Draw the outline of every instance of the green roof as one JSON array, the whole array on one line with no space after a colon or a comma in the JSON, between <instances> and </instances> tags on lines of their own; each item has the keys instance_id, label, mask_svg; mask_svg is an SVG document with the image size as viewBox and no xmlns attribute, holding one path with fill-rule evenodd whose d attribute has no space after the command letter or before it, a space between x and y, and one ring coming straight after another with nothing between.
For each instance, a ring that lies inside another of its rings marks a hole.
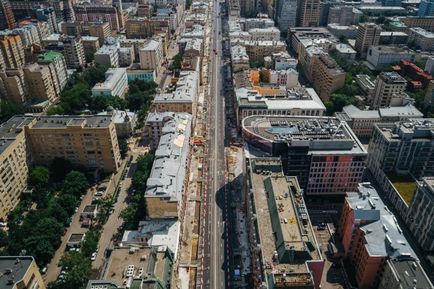
<instances>
[{"instance_id":1,"label":"green roof","mask_svg":"<svg viewBox=\"0 0 434 289\"><path fill-rule=\"evenodd\" d=\"M409 175L397 175L393 173L388 173L387 176L401 196L408 205L410 204L417 187L415 180Z\"/></svg>"},{"instance_id":2,"label":"green roof","mask_svg":"<svg viewBox=\"0 0 434 289\"><path fill-rule=\"evenodd\" d=\"M58 57L62 55L62 53L54 51L48 51L44 53L39 55L38 58L39 61L50 62L51 62Z\"/></svg>"}]
</instances>

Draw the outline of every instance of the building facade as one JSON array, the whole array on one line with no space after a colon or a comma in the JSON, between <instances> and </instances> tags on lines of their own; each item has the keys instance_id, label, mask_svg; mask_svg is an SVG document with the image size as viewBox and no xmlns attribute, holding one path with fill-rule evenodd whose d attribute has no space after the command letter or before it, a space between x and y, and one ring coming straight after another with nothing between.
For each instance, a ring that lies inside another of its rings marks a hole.
<instances>
[{"instance_id":1,"label":"building facade","mask_svg":"<svg viewBox=\"0 0 434 289\"><path fill-rule=\"evenodd\" d=\"M407 85L407 81L396 72L382 72L377 78L372 100L371 103L371 107L374 109L382 108L390 106L394 99L401 98L406 98L404 92Z\"/></svg>"},{"instance_id":2,"label":"building facade","mask_svg":"<svg viewBox=\"0 0 434 289\"><path fill-rule=\"evenodd\" d=\"M92 89L92 96L96 97L97 96L117 96L123 98L128 90L128 80L127 73L125 68L109 68L105 74L106 80L102 83L97 83Z\"/></svg>"},{"instance_id":3,"label":"building facade","mask_svg":"<svg viewBox=\"0 0 434 289\"><path fill-rule=\"evenodd\" d=\"M32 256L0 256L0 270L4 272L8 270L13 271L8 274L4 274L0 279L0 284L3 289L36 289L34 288L42 289L46 288L38 267L35 260Z\"/></svg>"},{"instance_id":4,"label":"building facade","mask_svg":"<svg viewBox=\"0 0 434 289\"><path fill-rule=\"evenodd\" d=\"M374 45L378 45L380 40L380 34L382 30L379 26L373 23L364 23L359 25L355 45L355 49L360 57L365 58L368 50L369 46Z\"/></svg>"}]
</instances>

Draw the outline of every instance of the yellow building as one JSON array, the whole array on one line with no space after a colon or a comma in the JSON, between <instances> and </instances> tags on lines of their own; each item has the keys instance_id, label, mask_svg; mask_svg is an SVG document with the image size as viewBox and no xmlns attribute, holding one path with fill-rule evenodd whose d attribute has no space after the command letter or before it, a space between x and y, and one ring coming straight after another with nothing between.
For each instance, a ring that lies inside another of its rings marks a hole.
<instances>
[{"instance_id":1,"label":"yellow building","mask_svg":"<svg viewBox=\"0 0 434 289\"><path fill-rule=\"evenodd\" d=\"M132 38L132 39L136 38L143 39L153 36L154 31L154 27L153 22L150 21L150 19L143 17L132 17L134 18L129 18L126 22L126 34L127 38Z\"/></svg>"},{"instance_id":2,"label":"yellow building","mask_svg":"<svg viewBox=\"0 0 434 289\"><path fill-rule=\"evenodd\" d=\"M31 124L34 118L29 117L14 117L0 126L0 220L5 221L8 213L18 204L21 193L27 186L28 168L29 156L28 149L25 138L24 126Z\"/></svg>"},{"instance_id":3,"label":"yellow building","mask_svg":"<svg viewBox=\"0 0 434 289\"><path fill-rule=\"evenodd\" d=\"M31 97L35 99L44 101L47 100L51 103L56 103L60 94L60 89L59 84L55 70L53 65L41 65L34 63L24 67L23 69L28 90Z\"/></svg>"},{"instance_id":4,"label":"yellow building","mask_svg":"<svg viewBox=\"0 0 434 289\"><path fill-rule=\"evenodd\" d=\"M56 157L67 159L76 165L81 165L93 169L99 169L104 171L113 172L118 170L121 160L115 127L112 116L43 116L37 118L34 125L26 127L26 136L29 147L32 153L32 158L35 163L48 164Z\"/></svg>"},{"instance_id":5,"label":"yellow building","mask_svg":"<svg viewBox=\"0 0 434 289\"><path fill-rule=\"evenodd\" d=\"M0 47L1 53L3 57L4 64L6 68L20 68L25 62L24 48L23 47L21 37L18 35L0 35Z\"/></svg>"},{"instance_id":6,"label":"yellow building","mask_svg":"<svg viewBox=\"0 0 434 289\"><path fill-rule=\"evenodd\" d=\"M29 256L0 256L0 270L2 273L0 276L0 288L5 289L44 289L46 288L41 275L39 271L38 267L33 257Z\"/></svg>"},{"instance_id":7,"label":"yellow building","mask_svg":"<svg viewBox=\"0 0 434 289\"><path fill-rule=\"evenodd\" d=\"M311 65L312 65L313 79L313 86L316 91L322 100L324 101L328 100L333 92L343 87L345 83L345 73L337 63L327 54L323 54L316 58L315 58Z\"/></svg>"}]
</instances>

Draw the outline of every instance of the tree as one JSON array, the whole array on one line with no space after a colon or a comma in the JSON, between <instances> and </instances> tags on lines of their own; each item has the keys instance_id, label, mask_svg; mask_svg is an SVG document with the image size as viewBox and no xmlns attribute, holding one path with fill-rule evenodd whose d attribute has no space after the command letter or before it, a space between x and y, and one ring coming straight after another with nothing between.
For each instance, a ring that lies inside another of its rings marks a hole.
<instances>
[{"instance_id":1,"label":"tree","mask_svg":"<svg viewBox=\"0 0 434 289\"><path fill-rule=\"evenodd\" d=\"M48 208L50 215L54 217L58 222L64 224L62 225L66 226L70 215L58 202L59 201L55 200L51 202Z\"/></svg>"},{"instance_id":2,"label":"tree","mask_svg":"<svg viewBox=\"0 0 434 289\"><path fill-rule=\"evenodd\" d=\"M77 252L69 252L64 254L60 261L59 265L64 268L68 268L65 276L65 280L60 288L65 289L72 289L83 288L87 284L88 278L91 272L91 264L89 259L82 254Z\"/></svg>"},{"instance_id":3,"label":"tree","mask_svg":"<svg viewBox=\"0 0 434 289\"><path fill-rule=\"evenodd\" d=\"M57 158L54 158L50 166L51 177L55 182L64 180L66 175L72 170L72 166L71 162L65 159L56 157Z\"/></svg>"},{"instance_id":4,"label":"tree","mask_svg":"<svg viewBox=\"0 0 434 289\"><path fill-rule=\"evenodd\" d=\"M5 99L1 99L0 102L0 121L3 122L7 120L13 116L17 114L21 114L25 112L24 111L23 107L17 105L10 101Z\"/></svg>"},{"instance_id":5,"label":"tree","mask_svg":"<svg viewBox=\"0 0 434 289\"><path fill-rule=\"evenodd\" d=\"M28 181L30 185L34 187L38 190L46 189L48 185L49 181L49 169L43 166L36 166L31 169L29 176L29 180Z\"/></svg>"},{"instance_id":6,"label":"tree","mask_svg":"<svg viewBox=\"0 0 434 289\"><path fill-rule=\"evenodd\" d=\"M44 236L53 246L57 248L60 244L60 239L63 234L64 230L64 226L60 223L53 217L48 217L40 220L32 231L31 235L40 236Z\"/></svg>"},{"instance_id":7,"label":"tree","mask_svg":"<svg viewBox=\"0 0 434 289\"><path fill-rule=\"evenodd\" d=\"M7 246L8 242L8 236L6 232L0 229L0 248Z\"/></svg>"},{"instance_id":8,"label":"tree","mask_svg":"<svg viewBox=\"0 0 434 289\"><path fill-rule=\"evenodd\" d=\"M87 63L89 63L93 61L94 61L94 53L92 51L88 51L86 52L85 53L85 58Z\"/></svg>"},{"instance_id":9,"label":"tree","mask_svg":"<svg viewBox=\"0 0 434 289\"><path fill-rule=\"evenodd\" d=\"M180 70L181 68L181 64L182 58L180 54L179 53L177 54L173 57L173 61L171 66L171 70Z\"/></svg>"},{"instance_id":10,"label":"tree","mask_svg":"<svg viewBox=\"0 0 434 289\"><path fill-rule=\"evenodd\" d=\"M95 252L98 246L98 242L100 237L100 232L95 229L90 229L86 234L85 240L82 244L81 249L81 253L86 257L90 258L93 252L94 253Z\"/></svg>"},{"instance_id":11,"label":"tree","mask_svg":"<svg viewBox=\"0 0 434 289\"><path fill-rule=\"evenodd\" d=\"M49 107L47 111L47 115L61 115L65 114L65 112L64 108L60 105L54 105L50 107Z\"/></svg>"},{"instance_id":12,"label":"tree","mask_svg":"<svg viewBox=\"0 0 434 289\"><path fill-rule=\"evenodd\" d=\"M126 158L125 157L127 154L128 150L128 146L127 142L125 138L118 138L118 141L120 153L122 158Z\"/></svg>"},{"instance_id":13,"label":"tree","mask_svg":"<svg viewBox=\"0 0 434 289\"><path fill-rule=\"evenodd\" d=\"M84 174L78 171L71 171L66 175L64 183L63 190L64 193L73 195L77 197L79 197L83 194L84 194L89 184Z\"/></svg>"},{"instance_id":14,"label":"tree","mask_svg":"<svg viewBox=\"0 0 434 289\"><path fill-rule=\"evenodd\" d=\"M50 262L51 259L54 255L55 251L52 244L50 242L44 235L32 235L24 240L24 247L27 251L27 254L31 255L35 257L37 263L42 266Z\"/></svg>"},{"instance_id":15,"label":"tree","mask_svg":"<svg viewBox=\"0 0 434 289\"><path fill-rule=\"evenodd\" d=\"M69 216L73 214L75 211L75 209L78 204L78 200L74 195L68 194L63 194L56 199L56 202L66 211Z\"/></svg>"},{"instance_id":16,"label":"tree","mask_svg":"<svg viewBox=\"0 0 434 289\"><path fill-rule=\"evenodd\" d=\"M327 109L327 114L331 116L332 115L336 112L340 112L344 106L357 103L356 102L356 98L355 100L354 96L351 96L344 94L335 93L331 95L330 100L325 102L325 105Z\"/></svg>"}]
</instances>

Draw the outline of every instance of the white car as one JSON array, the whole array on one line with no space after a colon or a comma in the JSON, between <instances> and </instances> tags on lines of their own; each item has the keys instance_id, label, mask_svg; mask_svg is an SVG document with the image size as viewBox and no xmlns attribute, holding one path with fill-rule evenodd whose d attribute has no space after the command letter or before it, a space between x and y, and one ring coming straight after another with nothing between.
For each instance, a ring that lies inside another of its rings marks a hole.
<instances>
[{"instance_id":1,"label":"white car","mask_svg":"<svg viewBox=\"0 0 434 289\"><path fill-rule=\"evenodd\" d=\"M95 252L93 253L92 253L91 257L91 261L95 261L96 259L97 253Z\"/></svg>"}]
</instances>

